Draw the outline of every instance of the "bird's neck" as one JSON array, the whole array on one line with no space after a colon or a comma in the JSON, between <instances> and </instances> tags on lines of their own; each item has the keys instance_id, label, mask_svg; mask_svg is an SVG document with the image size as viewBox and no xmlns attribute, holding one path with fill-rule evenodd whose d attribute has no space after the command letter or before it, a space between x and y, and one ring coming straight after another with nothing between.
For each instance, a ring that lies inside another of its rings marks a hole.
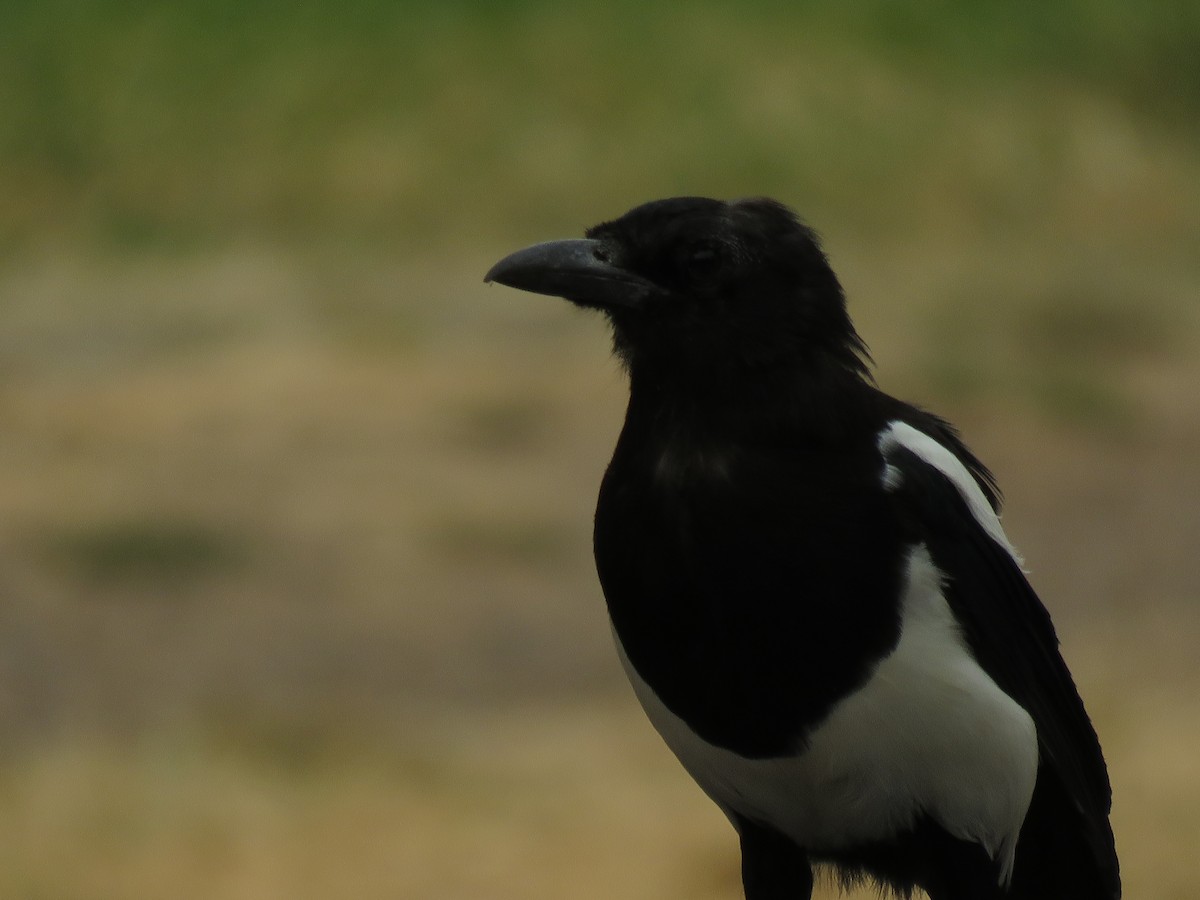
<instances>
[{"instance_id":1,"label":"bird's neck","mask_svg":"<svg viewBox=\"0 0 1200 900\"><path fill-rule=\"evenodd\" d=\"M657 443L669 440L678 443L711 444L808 440L834 444L854 429L867 411L875 391L858 370L824 361L821 365L802 364L724 371L715 367L706 371L630 366L631 389L625 429L632 440Z\"/></svg>"}]
</instances>

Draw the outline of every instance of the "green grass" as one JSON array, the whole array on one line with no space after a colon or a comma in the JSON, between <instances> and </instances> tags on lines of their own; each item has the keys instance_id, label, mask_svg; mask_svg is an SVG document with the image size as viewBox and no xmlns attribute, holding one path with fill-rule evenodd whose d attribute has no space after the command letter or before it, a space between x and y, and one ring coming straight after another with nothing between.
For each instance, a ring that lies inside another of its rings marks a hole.
<instances>
[{"instance_id":1,"label":"green grass","mask_svg":"<svg viewBox=\"0 0 1200 900\"><path fill-rule=\"evenodd\" d=\"M323 3L6 3L0 46L0 191L7 199L0 244L10 252L43 242L80 241L114 252L189 252L244 239L350 241L416 247L490 237L502 229L532 232L590 211L613 214L636 199L675 192L771 192L804 201L809 207L891 227L913 214L930 175L947 174L958 204L1011 222L1046 210L1045 187L1072 166L1056 119L1063 97L1113 105L1168 143L1195 140L1200 109L1200 13L1188 2L951 3L823 2L798 8L776 3L557 7L553 4ZM1028 181L1023 190L974 159L984 118L1017 112L1010 151ZM1019 200L1038 201L1035 209L1003 209Z\"/></svg>"},{"instance_id":2,"label":"green grass","mask_svg":"<svg viewBox=\"0 0 1200 900\"><path fill-rule=\"evenodd\" d=\"M202 523L149 519L100 523L87 528L82 527L44 538L42 552L88 584L179 584L226 572L246 562L247 550L243 541L226 530Z\"/></svg>"}]
</instances>

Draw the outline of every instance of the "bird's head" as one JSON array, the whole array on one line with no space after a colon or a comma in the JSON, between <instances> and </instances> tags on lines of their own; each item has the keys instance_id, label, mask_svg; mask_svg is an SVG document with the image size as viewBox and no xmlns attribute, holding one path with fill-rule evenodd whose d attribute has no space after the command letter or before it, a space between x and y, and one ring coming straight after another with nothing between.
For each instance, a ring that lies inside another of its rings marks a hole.
<instances>
[{"instance_id":1,"label":"bird's head","mask_svg":"<svg viewBox=\"0 0 1200 900\"><path fill-rule=\"evenodd\" d=\"M727 375L731 368L755 369L831 364L858 374L866 374L866 350L847 314L842 290L813 232L784 205L769 199L720 200L689 197L648 202L613 220L588 228L585 238L545 242L516 252L497 262L484 278L516 288L565 298L581 306L601 309L613 323L616 350L637 377L638 370L675 371L693 378L699 372Z\"/></svg>"}]
</instances>

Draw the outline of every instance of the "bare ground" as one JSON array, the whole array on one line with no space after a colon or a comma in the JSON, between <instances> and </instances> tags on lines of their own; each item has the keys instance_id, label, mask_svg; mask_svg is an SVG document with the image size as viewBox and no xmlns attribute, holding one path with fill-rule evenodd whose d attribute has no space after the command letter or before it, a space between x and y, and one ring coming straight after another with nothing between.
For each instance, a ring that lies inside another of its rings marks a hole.
<instances>
[{"instance_id":1,"label":"bare ground","mask_svg":"<svg viewBox=\"0 0 1200 900\"><path fill-rule=\"evenodd\" d=\"M0 590L0 893L33 897L737 897L737 848L728 827L658 743L620 681L590 560L590 516L596 486L620 423L625 388L598 321L541 298L523 298L477 284L490 254L439 263L303 257L262 248L215 259L129 263L34 261L0 278L6 328L0 398ZM1200 510L1200 336L1187 269L1158 291L1154 313L1110 322L1077 359L1085 395L1045 393L1070 378L1045 362L1035 344L1063 324L1018 312L944 317L935 301L963 260L952 252L899 288L851 248L843 251L858 321L877 354L882 385L950 414L1001 478L1008 500L1006 523L1057 621L1067 655L1105 744L1116 792L1115 822L1130 897L1192 897L1194 850L1200 840L1200 668L1197 664ZM1001 252L971 275L985 283Z\"/></svg>"}]
</instances>

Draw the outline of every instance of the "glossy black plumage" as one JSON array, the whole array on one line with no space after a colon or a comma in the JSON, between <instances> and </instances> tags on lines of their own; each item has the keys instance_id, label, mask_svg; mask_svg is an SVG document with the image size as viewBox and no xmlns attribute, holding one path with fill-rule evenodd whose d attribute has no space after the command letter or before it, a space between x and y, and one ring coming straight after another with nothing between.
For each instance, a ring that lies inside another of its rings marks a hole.
<instances>
[{"instance_id":1,"label":"glossy black plumage","mask_svg":"<svg viewBox=\"0 0 1200 900\"><path fill-rule=\"evenodd\" d=\"M586 239L538 246L501 260L486 278L604 310L632 385L626 420L600 491L594 531L597 567L622 657L649 716L687 767L740 831L747 898L806 897L811 889L810 861L832 863L846 879L870 877L903 892L920 885L936 900L981 897L1112 900L1121 893L1108 815L1109 783L1097 740L1059 651L1053 628L994 519L999 496L991 476L945 421L879 392L868 376L867 353L846 312L841 289L812 232L778 202L679 198L645 205L588 231ZM998 744L981 734L995 709ZM930 729L926 736L906 733L906 716Z\"/></svg>"}]
</instances>

